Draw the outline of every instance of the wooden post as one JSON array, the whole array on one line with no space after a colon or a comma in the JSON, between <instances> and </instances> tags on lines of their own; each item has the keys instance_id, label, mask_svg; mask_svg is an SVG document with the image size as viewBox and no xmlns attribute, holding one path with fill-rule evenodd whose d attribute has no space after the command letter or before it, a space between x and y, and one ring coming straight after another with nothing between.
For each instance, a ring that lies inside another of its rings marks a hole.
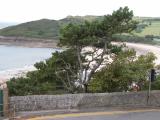
<instances>
[{"instance_id":1,"label":"wooden post","mask_svg":"<svg viewBox=\"0 0 160 120\"><path fill-rule=\"evenodd\" d=\"M3 91L3 113L5 117L8 117L9 115L9 99L8 92L8 88L4 88Z\"/></svg>"}]
</instances>

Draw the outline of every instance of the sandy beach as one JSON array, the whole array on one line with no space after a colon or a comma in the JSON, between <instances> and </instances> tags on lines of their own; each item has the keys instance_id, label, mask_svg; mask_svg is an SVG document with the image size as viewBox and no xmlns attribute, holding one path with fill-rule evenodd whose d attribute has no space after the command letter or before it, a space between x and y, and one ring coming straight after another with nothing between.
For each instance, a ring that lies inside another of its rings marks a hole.
<instances>
[{"instance_id":1,"label":"sandy beach","mask_svg":"<svg viewBox=\"0 0 160 120\"><path fill-rule=\"evenodd\" d=\"M26 66L22 68L21 68L12 69L4 71L0 71L0 89L2 89L6 87L6 81L7 81L12 78L14 77L17 78L15 77L20 77L25 76L27 72L36 70L36 68L34 66L30 65L31 66Z\"/></svg>"},{"instance_id":2,"label":"sandy beach","mask_svg":"<svg viewBox=\"0 0 160 120\"><path fill-rule=\"evenodd\" d=\"M125 42L126 46L129 48L134 49L136 52L137 56L142 55L144 55L150 52L154 53L156 55L157 59L155 60L155 64L158 65L160 64L160 46L154 45L145 44L141 43L131 43ZM112 44L118 45L123 44L125 44L121 42L112 42Z\"/></svg>"},{"instance_id":3,"label":"sandy beach","mask_svg":"<svg viewBox=\"0 0 160 120\"><path fill-rule=\"evenodd\" d=\"M14 77L18 77L25 76L25 74L29 71L33 71L37 69L33 66L31 64L30 66L26 66L22 68L11 69L9 70L4 71L0 71L0 79L9 79Z\"/></svg>"},{"instance_id":4,"label":"sandy beach","mask_svg":"<svg viewBox=\"0 0 160 120\"><path fill-rule=\"evenodd\" d=\"M126 45L130 48L132 48L136 50L137 54L137 55L141 55L144 54L142 55L149 53L147 52L151 52L155 54L157 58L155 61L156 66L157 65L160 64L160 46L152 45L145 44L135 43L126 43Z\"/></svg>"}]
</instances>

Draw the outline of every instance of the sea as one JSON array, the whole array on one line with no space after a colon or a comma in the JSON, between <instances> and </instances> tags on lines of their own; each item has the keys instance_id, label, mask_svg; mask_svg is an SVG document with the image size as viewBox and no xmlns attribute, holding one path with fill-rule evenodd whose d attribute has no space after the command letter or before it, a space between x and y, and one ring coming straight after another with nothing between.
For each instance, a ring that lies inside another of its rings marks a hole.
<instances>
[{"instance_id":1,"label":"sea","mask_svg":"<svg viewBox=\"0 0 160 120\"><path fill-rule=\"evenodd\" d=\"M0 45L0 72L14 69L21 68L29 66L33 66L36 62L43 61L48 58L51 57L52 53L56 51L59 51L59 49L45 48L32 48L22 47L12 46L8 46Z\"/></svg>"}]
</instances>

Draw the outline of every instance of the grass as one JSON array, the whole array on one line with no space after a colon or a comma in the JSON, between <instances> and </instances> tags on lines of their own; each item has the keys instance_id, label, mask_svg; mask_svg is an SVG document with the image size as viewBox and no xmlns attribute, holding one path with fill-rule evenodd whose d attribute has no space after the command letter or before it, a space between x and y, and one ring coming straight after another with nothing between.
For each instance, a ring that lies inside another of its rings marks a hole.
<instances>
[{"instance_id":1,"label":"grass","mask_svg":"<svg viewBox=\"0 0 160 120\"><path fill-rule=\"evenodd\" d=\"M151 25L149 25L142 30L143 31L139 33L135 33L136 35L141 36L152 35L156 36L160 36L160 21L153 21L152 20Z\"/></svg>"},{"instance_id":2,"label":"grass","mask_svg":"<svg viewBox=\"0 0 160 120\"><path fill-rule=\"evenodd\" d=\"M61 27L69 23L81 23L85 21L86 20L90 21L100 18L97 16L86 16L82 17L78 16L72 17L74 16L70 16L60 20L55 20L43 19L35 21L28 22L13 26L8 27L0 30L0 35L3 36L17 36L33 38L45 38L58 39L59 35L59 31Z\"/></svg>"},{"instance_id":3,"label":"grass","mask_svg":"<svg viewBox=\"0 0 160 120\"><path fill-rule=\"evenodd\" d=\"M84 17L78 16L69 16L65 18L60 20L53 20L45 19L34 21L29 22L13 26L8 27L0 30L0 35L5 36L19 36L33 38L45 38L58 39L59 35L59 31L61 27L69 23L81 23L85 21L85 20L92 21L96 19L100 19L103 17L101 16L82 16ZM135 32L134 30L133 34L138 36L140 37L144 37L147 35L159 36L160 38L160 18L141 17L140 17L135 17L132 19L139 21L140 23L139 25L140 31ZM158 42L160 42L160 41L155 40ZM145 25L146 27L142 26Z\"/></svg>"}]
</instances>

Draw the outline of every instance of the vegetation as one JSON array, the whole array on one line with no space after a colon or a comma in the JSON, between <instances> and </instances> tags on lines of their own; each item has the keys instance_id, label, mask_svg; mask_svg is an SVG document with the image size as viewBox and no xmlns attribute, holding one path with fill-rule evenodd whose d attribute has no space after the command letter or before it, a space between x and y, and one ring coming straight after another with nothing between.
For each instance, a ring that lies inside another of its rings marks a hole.
<instances>
[{"instance_id":1,"label":"vegetation","mask_svg":"<svg viewBox=\"0 0 160 120\"><path fill-rule=\"evenodd\" d=\"M131 35L127 34L123 35L125 34L121 34L119 35L114 35L113 37L114 41L129 42L140 43L153 44L157 44L157 42L155 42L155 39L154 41L153 36L146 36L146 37Z\"/></svg>"},{"instance_id":2,"label":"vegetation","mask_svg":"<svg viewBox=\"0 0 160 120\"><path fill-rule=\"evenodd\" d=\"M58 21L51 20L45 19L43 19L41 20L30 22L24 23L19 25L8 27L1 30L0 31L0 35L7 36L20 36L25 37L42 38L55 38L55 40L58 35L59 27Z\"/></svg>"},{"instance_id":3,"label":"vegetation","mask_svg":"<svg viewBox=\"0 0 160 120\"><path fill-rule=\"evenodd\" d=\"M92 21L93 19L97 19L97 17L95 16L86 16L82 17L78 16L75 17L69 16L65 18L60 20L55 20L43 19L20 24L18 25L7 27L3 29L0 30L0 35L5 36L16 36L36 38L48 38L55 39L57 40L59 36L59 32L60 28L61 27L67 24L72 23L77 23L79 24L85 21L85 20Z\"/></svg>"},{"instance_id":4,"label":"vegetation","mask_svg":"<svg viewBox=\"0 0 160 120\"><path fill-rule=\"evenodd\" d=\"M110 48L110 42L112 41L112 37L114 34L123 33L128 33L135 29L136 25L136 22L132 20L133 14L132 10L131 12L127 7L124 8L120 8L119 10L115 11L110 15L104 16L103 20L101 21L86 22L83 24L78 25L80 24L73 25L75 24L70 24L65 27L61 30L61 34L60 41L61 45L64 45L76 50L76 54L78 63L77 69L78 73L77 77L79 85L83 90L84 88L84 92L88 92L87 91L88 84L91 79L99 67L106 62L108 58L103 58L112 54L112 51L110 50L112 46ZM90 49L92 49L92 51L87 51L82 53L84 47L88 47L86 46L90 46ZM98 43L100 43L103 45L102 48L95 47L94 45ZM90 60L85 57L90 56L92 56ZM102 52L98 54L99 50L103 51ZM95 62L95 64L94 65L91 63ZM86 63L84 66L84 62ZM84 58L85 60L82 59Z\"/></svg>"},{"instance_id":5,"label":"vegetation","mask_svg":"<svg viewBox=\"0 0 160 120\"><path fill-rule=\"evenodd\" d=\"M34 66L37 68L37 71L33 71L28 73L26 76L27 77L15 78L11 79L7 84L8 86L10 95L23 95L42 94L59 94L63 93L72 92L72 90L67 86L74 83L68 83L67 80L68 80L66 76L67 75L65 72L60 74L63 78L64 79L60 79L58 75L57 77L58 68L59 70L64 69L62 70L67 69L65 66L64 60L73 67L76 64L74 50L72 50L68 49L68 50L63 52L59 52L53 53L52 57L47 60L43 62L44 61L35 64ZM69 72L68 70L67 72Z\"/></svg>"},{"instance_id":6,"label":"vegetation","mask_svg":"<svg viewBox=\"0 0 160 120\"><path fill-rule=\"evenodd\" d=\"M113 61L113 62L106 67L101 71L97 72L90 83L89 88L91 92L114 92L127 91L132 90L131 87L132 83L135 83L140 86L140 89L144 89L145 88L144 85L147 84L148 75L148 71L152 68L154 67L154 63L155 57L152 53L148 53L147 55L143 55L139 56L136 60L136 52L133 50L126 50L128 51L123 51L118 54Z\"/></svg>"},{"instance_id":7,"label":"vegetation","mask_svg":"<svg viewBox=\"0 0 160 120\"><path fill-rule=\"evenodd\" d=\"M138 36L146 36L147 35L160 36L160 19L153 19L149 20L143 20L141 24L140 23L139 26L140 28L140 24L142 26L143 25L144 26L140 32L136 33Z\"/></svg>"},{"instance_id":8,"label":"vegetation","mask_svg":"<svg viewBox=\"0 0 160 120\"><path fill-rule=\"evenodd\" d=\"M51 93L52 94L86 92L88 92L88 88L94 92L102 92L123 91L127 91L132 82L136 82L142 86L146 81L146 74L148 70L154 66L153 62L156 57L151 53L145 56L141 56L136 59L135 51L121 49L125 46L115 46L111 44L112 39L113 41L113 36L132 32L137 27L137 22L133 20L133 12L128 9L128 7L124 7L126 8L121 8L114 12L110 15L104 16L101 20L87 21L80 23L71 23L63 27L60 31L60 41L59 45L67 47L67 50L65 51L53 53L53 56L49 59L43 62L36 63L35 66L37 69L37 71L29 72L26 77L18 78L14 78L10 81L8 83L9 90L11 95L45 94Z\"/></svg>"},{"instance_id":9,"label":"vegetation","mask_svg":"<svg viewBox=\"0 0 160 120\"><path fill-rule=\"evenodd\" d=\"M98 20L98 21L102 21L104 16L83 16L85 17L77 16L69 16L65 18L60 20L53 20L45 19L24 23L17 25L5 28L0 30L0 35L5 36L19 36L23 37L40 38L47 38L54 39L58 40L60 35L59 36L59 31L61 27L66 26L66 25L71 23L74 24L80 24L86 22L84 21L88 21L90 22ZM160 18L153 18L137 17L133 17L133 20L135 20L139 22L135 31L130 34L125 35L123 34L119 35L122 40L130 42L134 42L151 43L159 43L160 33ZM158 38L158 40L156 39L154 40L153 38ZM147 37L150 36L149 38Z\"/></svg>"}]
</instances>

